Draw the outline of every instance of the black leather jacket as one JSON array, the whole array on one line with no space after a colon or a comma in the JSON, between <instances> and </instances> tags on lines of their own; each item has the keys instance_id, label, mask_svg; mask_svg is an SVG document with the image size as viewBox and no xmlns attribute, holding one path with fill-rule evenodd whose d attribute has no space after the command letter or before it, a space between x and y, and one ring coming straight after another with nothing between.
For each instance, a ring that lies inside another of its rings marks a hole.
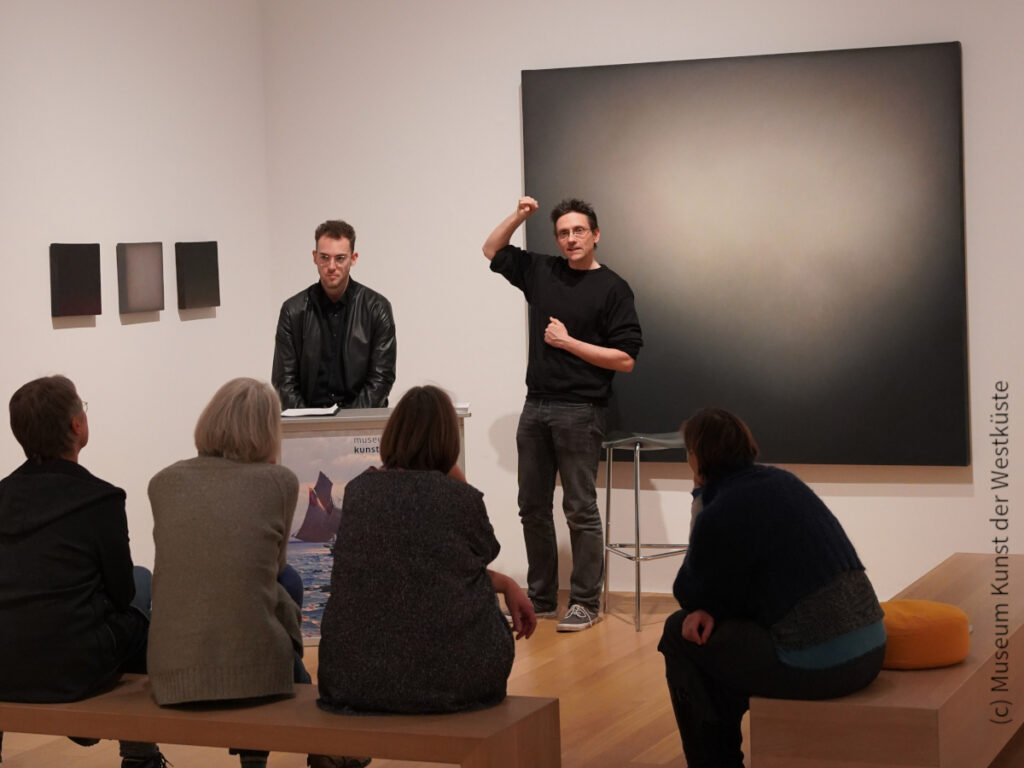
<instances>
[{"instance_id":1,"label":"black leather jacket","mask_svg":"<svg viewBox=\"0 0 1024 768\"><path fill-rule=\"evenodd\" d=\"M346 291L349 307L342 351L346 391L357 393L354 401L345 405L351 408L385 407L395 378L396 350L395 329L391 305L385 297L351 279ZM322 350L322 313L314 292L315 284L283 302L276 333L272 381L280 396L283 408L306 408L314 393Z\"/></svg>"}]
</instances>

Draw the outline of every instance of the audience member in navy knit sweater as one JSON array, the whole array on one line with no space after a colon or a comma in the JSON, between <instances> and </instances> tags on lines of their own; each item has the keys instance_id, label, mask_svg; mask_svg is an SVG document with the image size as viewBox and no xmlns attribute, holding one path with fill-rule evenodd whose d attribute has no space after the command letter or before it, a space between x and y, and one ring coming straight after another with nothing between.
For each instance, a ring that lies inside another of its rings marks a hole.
<instances>
[{"instance_id":1,"label":"audience member in navy knit sweater","mask_svg":"<svg viewBox=\"0 0 1024 768\"><path fill-rule=\"evenodd\" d=\"M819 700L849 694L871 683L881 668L885 647L882 611L854 548L835 517L809 487L792 474L778 468L753 464L759 450L745 422L725 410L708 408L699 411L682 426L698 504L703 507L694 520L688 551L673 588L682 609L667 619L659 649L665 655L667 681L689 768L739 768L742 764L740 722L752 696Z\"/></svg>"}]
</instances>

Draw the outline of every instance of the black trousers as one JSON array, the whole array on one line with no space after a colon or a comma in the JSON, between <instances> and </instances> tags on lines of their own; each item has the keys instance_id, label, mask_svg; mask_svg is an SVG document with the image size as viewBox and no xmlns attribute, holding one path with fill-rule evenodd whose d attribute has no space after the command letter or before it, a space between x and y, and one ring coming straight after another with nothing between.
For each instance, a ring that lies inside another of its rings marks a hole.
<instances>
[{"instance_id":1,"label":"black trousers","mask_svg":"<svg viewBox=\"0 0 1024 768\"><path fill-rule=\"evenodd\" d=\"M884 646L836 667L820 670L807 670L787 666L778 659L773 639L769 631L752 622L736 620L717 623L708 641L702 646L683 639L681 633L686 611L678 611L667 618L659 648L665 658L668 687L689 768L739 768L742 764L740 723L749 706L749 696L814 700L843 696L867 686L879 673L884 656Z\"/></svg>"}]
</instances>

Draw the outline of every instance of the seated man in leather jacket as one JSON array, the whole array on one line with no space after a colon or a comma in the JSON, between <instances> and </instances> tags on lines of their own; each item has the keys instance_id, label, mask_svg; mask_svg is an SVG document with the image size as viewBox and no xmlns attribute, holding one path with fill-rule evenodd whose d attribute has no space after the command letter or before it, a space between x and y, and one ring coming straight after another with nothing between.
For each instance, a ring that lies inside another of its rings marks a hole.
<instances>
[{"instance_id":1,"label":"seated man in leather jacket","mask_svg":"<svg viewBox=\"0 0 1024 768\"><path fill-rule=\"evenodd\" d=\"M344 221L330 220L320 225L315 232L316 247L312 256L321 278L318 282L288 299L282 305L276 335L272 382L280 396L283 408L328 407L336 404L343 408L385 407L395 378L396 346L395 329L391 306L385 297L349 278L350 270L357 260L354 228Z\"/></svg>"}]
</instances>

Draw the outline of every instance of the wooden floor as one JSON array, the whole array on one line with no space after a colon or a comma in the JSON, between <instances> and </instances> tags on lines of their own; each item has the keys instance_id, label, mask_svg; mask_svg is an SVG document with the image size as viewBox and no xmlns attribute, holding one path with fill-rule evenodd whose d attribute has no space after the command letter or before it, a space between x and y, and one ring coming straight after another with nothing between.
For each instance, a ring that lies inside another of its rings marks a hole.
<instances>
[{"instance_id":1,"label":"wooden floor","mask_svg":"<svg viewBox=\"0 0 1024 768\"><path fill-rule=\"evenodd\" d=\"M592 629L577 633L555 633L555 620L542 620L533 638L518 642L516 660L509 683L509 694L559 697L560 701L563 768L628 768L683 767L685 763L664 680L664 665L656 649L664 619L677 607L670 595L644 597L643 631L637 634L633 625L632 593L611 596L609 615ZM77 768L119 768L116 743L106 742L84 749L63 738L9 733L4 736L2 768L66 766ZM172 745L161 747L175 768L235 768L239 761L223 750ZM300 768L305 765L305 755L273 753L268 764L274 768ZM376 768L407 768L414 765L440 768L440 764L413 763L378 759L371 764ZM316 648L306 649L306 663L315 678Z\"/></svg>"}]
</instances>

